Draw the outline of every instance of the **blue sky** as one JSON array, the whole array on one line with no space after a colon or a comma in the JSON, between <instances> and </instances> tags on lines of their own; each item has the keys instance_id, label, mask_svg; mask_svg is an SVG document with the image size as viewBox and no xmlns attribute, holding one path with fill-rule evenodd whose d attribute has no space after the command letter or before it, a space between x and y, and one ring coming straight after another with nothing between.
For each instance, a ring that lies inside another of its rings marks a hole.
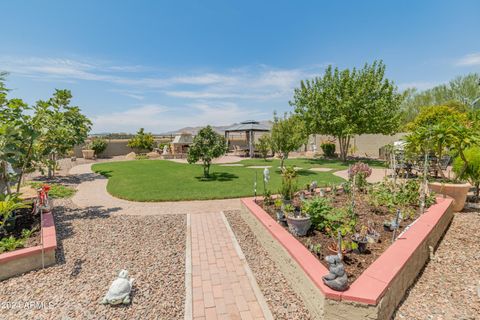
<instances>
[{"instance_id":1,"label":"blue sky","mask_svg":"<svg viewBox=\"0 0 480 320\"><path fill-rule=\"evenodd\" d=\"M158 133L189 126L212 124L223 125L247 119L269 120L274 110L281 112L292 110L288 103L300 80L321 74L326 65L333 64L341 68L359 66L377 59L384 59L388 75L402 90L412 86L423 89L445 82L458 75L480 71L480 1L224 1L27 1L1 1L0 70L10 71L7 86L13 89L11 97L21 97L30 103L49 97L56 87L72 89L74 101L94 122L93 132L119 131L132 133L140 127Z\"/></svg>"}]
</instances>

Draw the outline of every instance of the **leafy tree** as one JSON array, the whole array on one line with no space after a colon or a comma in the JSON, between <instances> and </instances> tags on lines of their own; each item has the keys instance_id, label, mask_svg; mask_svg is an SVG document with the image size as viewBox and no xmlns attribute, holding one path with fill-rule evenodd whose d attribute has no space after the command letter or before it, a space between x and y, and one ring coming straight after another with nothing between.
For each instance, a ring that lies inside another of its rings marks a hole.
<instances>
[{"instance_id":1,"label":"leafy tree","mask_svg":"<svg viewBox=\"0 0 480 320\"><path fill-rule=\"evenodd\" d=\"M209 178L209 172L212 160L223 155L227 152L227 147L225 138L221 135L217 133L213 130L211 126L206 127L201 129L198 133L193 140L193 144L189 147L187 159L188 163L192 164L197 162L201 160L203 164L204 172L204 177Z\"/></svg>"},{"instance_id":2,"label":"leafy tree","mask_svg":"<svg viewBox=\"0 0 480 320\"><path fill-rule=\"evenodd\" d=\"M2 179L17 178L17 191L18 193L25 172L38 168L42 170L45 165L49 168L49 175L56 166L56 156L64 154L77 144L83 143L90 129L91 121L83 115L78 107L70 106L71 92L67 90L56 90L52 98L47 101L38 101L34 107L30 107L20 99L8 99L4 81L6 74L0 72L0 121L1 131L6 133L0 136L0 153L2 168L6 168L8 163L17 171L16 175L6 175L3 169ZM7 191L10 191L7 185Z\"/></svg>"},{"instance_id":3,"label":"leafy tree","mask_svg":"<svg viewBox=\"0 0 480 320\"><path fill-rule=\"evenodd\" d=\"M407 89L405 92L406 98L402 104L402 109L404 113L404 122L407 123L413 121L416 115L420 113L422 108L426 106L443 105L459 107L459 111L469 109L471 108L471 104L480 96L480 74L476 73L471 73L464 76L459 76L452 80L447 84L442 84L420 92L414 88ZM480 102L478 100L475 106L479 106Z\"/></svg>"},{"instance_id":4,"label":"leafy tree","mask_svg":"<svg viewBox=\"0 0 480 320\"><path fill-rule=\"evenodd\" d=\"M271 141L272 149L279 153L281 160L280 168L283 168L285 159L287 159L289 153L298 149L307 142L308 135L307 134L304 123L297 115L292 115L288 116L285 112L283 119L274 115L274 121L271 132Z\"/></svg>"},{"instance_id":5,"label":"leafy tree","mask_svg":"<svg viewBox=\"0 0 480 320\"><path fill-rule=\"evenodd\" d=\"M266 134L264 134L258 139L258 143L256 144L256 148L260 153L263 159L266 161L267 158L269 153L271 150L271 140L270 135Z\"/></svg>"},{"instance_id":6,"label":"leafy tree","mask_svg":"<svg viewBox=\"0 0 480 320\"><path fill-rule=\"evenodd\" d=\"M132 138L129 140L127 145L132 148L139 150L146 150L150 151L153 150L154 142L154 138L152 134L150 133L146 133L144 132L144 128L140 128L136 135Z\"/></svg>"},{"instance_id":7,"label":"leafy tree","mask_svg":"<svg viewBox=\"0 0 480 320\"><path fill-rule=\"evenodd\" d=\"M67 90L56 90L52 97L47 101L39 100L34 108L35 112L33 120L34 124L41 133L38 139L38 152L42 155L49 170L49 177L54 173L57 157L65 154L76 145L83 143L86 139L92 123L86 116L82 114L79 107L70 105L72 97L71 91Z\"/></svg>"},{"instance_id":8,"label":"leafy tree","mask_svg":"<svg viewBox=\"0 0 480 320\"><path fill-rule=\"evenodd\" d=\"M415 155L420 155L433 152L438 159L441 159L447 152L455 154L463 161L463 165L458 171L457 178L462 178L464 171L468 169L469 162L465 154L465 150L479 144L480 140L480 135L477 125L468 114L447 106L431 106L423 108L413 122L409 123L406 128L411 132L406 137L406 149L407 153ZM444 174L440 167L440 163L437 163L437 169L441 176L445 178ZM456 167L460 168L458 163Z\"/></svg>"},{"instance_id":9,"label":"leafy tree","mask_svg":"<svg viewBox=\"0 0 480 320\"><path fill-rule=\"evenodd\" d=\"M301 82L300 87L295 89L294 98L290 105L295 106L295 111L305 122L309 134L324 134L334 136L339 142L341 160L346 160L351 137L355 135L368 134L394 134L399 127L401 117L400 106L403 96L397 92L396 86L389 80L384 77L385 71L385 64L376 61L371 64L367 64L359 71L355 68L342 70L328 66L323 76Z\"/></svg>"}]
</instances>

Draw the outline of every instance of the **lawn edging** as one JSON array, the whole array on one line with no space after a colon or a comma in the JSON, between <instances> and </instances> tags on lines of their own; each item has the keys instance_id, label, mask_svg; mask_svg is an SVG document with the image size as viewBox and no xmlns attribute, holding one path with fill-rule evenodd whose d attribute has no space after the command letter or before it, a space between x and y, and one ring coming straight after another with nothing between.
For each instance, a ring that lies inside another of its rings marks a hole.
<instances>
[{"instance_id":1,"label":"lawn edging","mask_svg":"<svg viewBox=\"0 0 480 320\"><path fill-rule=\"evenodd\" d=\"M436 204L432 206L403 232L393 244L376 260L370 265L350 287L346 292L340 292L334 291L323 284L321 277L329 272L301 243L282 227L251 198L241 198L242 209L241 213L243 218L256 234L259 240L285 275L296 292L305 300L307 307L313 314L325 319L389 319L407 291L413 283L429 258L429 247L435 248L453 218L452 199L439 197Z\"/></svg>"},{"instance_id":2,"label":"lawn edging","mask_svg":"<svg viewBox=\"0 0 480 320\"><path fill-rule=\"evenodd\" d=\"M55 264L55 251L57 247L56 233L53 215L52 212L48 212L42 214L41 230L43 241L43 246L39 245L32 247L20 249L0 254L0 280L2 280L37 269L42 268L42 250L44 254L44 265L49 266Z\"/></svg>"}]
</instances>

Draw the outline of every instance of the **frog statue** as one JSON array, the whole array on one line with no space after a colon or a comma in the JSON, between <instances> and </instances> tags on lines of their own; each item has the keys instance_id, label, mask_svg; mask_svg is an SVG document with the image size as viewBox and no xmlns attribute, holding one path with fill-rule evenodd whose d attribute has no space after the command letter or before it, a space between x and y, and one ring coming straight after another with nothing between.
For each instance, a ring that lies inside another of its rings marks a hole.
<instances>
[{"instance_id":1,"label":"frog statue","mask_svg":"<svg viewBox=\"0 0 480 320\"><path fill-rule=\"evenodd\" d=\"M112 283L107 293L103 299L102 304L118 305L119 304L130 304L130 295L132 287L133 282L134 278L128 278L128 270L121 270L117 278Z\"/></svg>"},{"instance_id":2,"label":"frog statue","mask_svg":"<svg viewBox=\"0 0 480 320\"><path fill-rule=\"evenodd\" d=\"M340 255L330 255L325 258L329 266L329 273L322 277L324 283L329 287L334 290L339 291L343 291L347 290L348 286L348 278L343 264L339 256Z\"/></svg>"}]
</instances>

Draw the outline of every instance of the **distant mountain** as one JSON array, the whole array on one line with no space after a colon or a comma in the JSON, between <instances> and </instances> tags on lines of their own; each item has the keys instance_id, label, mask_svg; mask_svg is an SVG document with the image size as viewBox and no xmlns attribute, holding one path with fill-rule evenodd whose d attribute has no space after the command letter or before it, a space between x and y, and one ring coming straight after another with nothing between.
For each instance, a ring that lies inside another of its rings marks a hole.
<instances>
[{"instance_id":1,"label":"distant mountain","mask_svg":"<svg viewBox=\"0 0 480 320\"><path fill-rule=\"evenodd\" d=\"M193 135L196 135L198 131L204 127L205 126L199 126L195 127L185 127L177 130L166 132L159 134L160 135L173 135L185 132L189 133ZM212 126L213 129L220 134L224 134L225 130L229 128L234 125L238 124L240 123L235 123L230 125L224 126ZM270 121L259 121L259 123L269 127L271 128L274 122Z\"/></svg>"}]
</instances>

